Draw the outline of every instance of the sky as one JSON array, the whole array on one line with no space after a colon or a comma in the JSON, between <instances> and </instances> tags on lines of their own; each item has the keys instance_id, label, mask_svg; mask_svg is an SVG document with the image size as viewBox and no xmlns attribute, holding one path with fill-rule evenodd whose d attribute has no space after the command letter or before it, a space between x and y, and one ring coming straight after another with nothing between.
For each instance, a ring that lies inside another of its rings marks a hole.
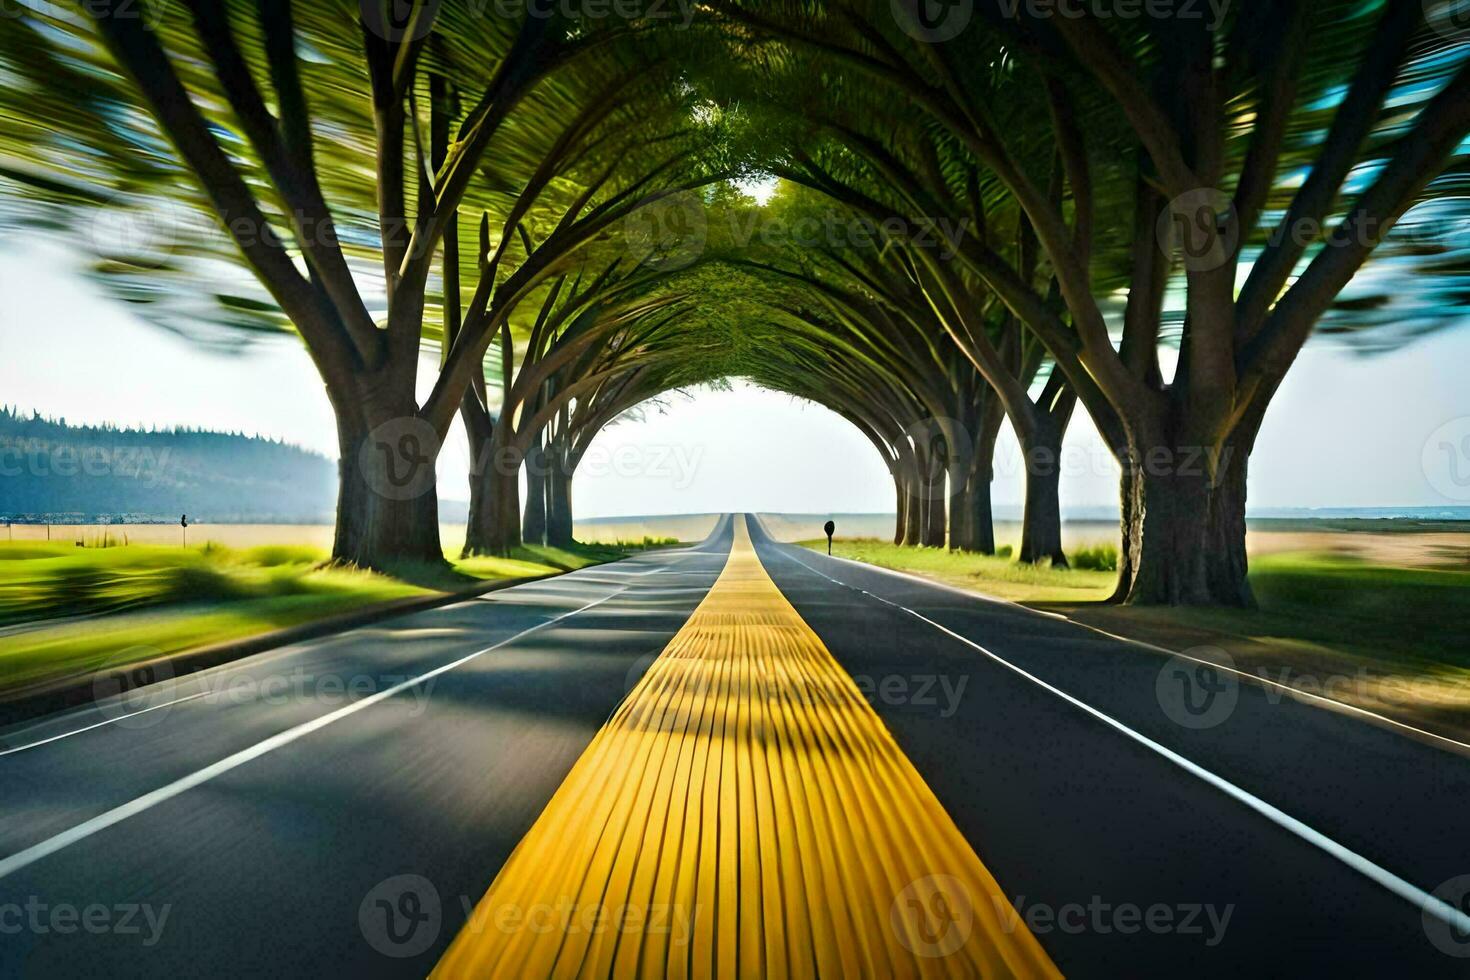
<instances>
[{"instance_id":1,"label":"sky","mask_svg":"<svg viewBox=\"0 0 1470 980\"><path fill-rule=\"evenodd\" d=\"M335 430L321 384L300 343L291 337L267 338L234 355L205 349L129 315L72 272L63 253L30 246L8 251L0 269L0 402L79 423L108 421L122 425L186 425L272 436L335 456ZM610 426L597 438L579 472L574 492L579 517L744 510L794 512L892 512L893 488L876 450L849 424L818 406L736 381L728 391L698 390ZM1326 343L1308 345L1272 405L1251 461L1249 495L1251 509L1294 507L1410 507L1470 503L1470 495L1435 471L1437 450L1451 444L1470 454L1470 328L1430 336L1398 351L1366 357ZM1080 408L1064 444L1063 511L1116 507L1116 467ZM1023 493L1018 450L1008 428L1002 435L992 496L998 508L1019 507ZM469 456L459 430L451 434L440 463L440 497L465 500Z\"/></svg>"}]
</instances>

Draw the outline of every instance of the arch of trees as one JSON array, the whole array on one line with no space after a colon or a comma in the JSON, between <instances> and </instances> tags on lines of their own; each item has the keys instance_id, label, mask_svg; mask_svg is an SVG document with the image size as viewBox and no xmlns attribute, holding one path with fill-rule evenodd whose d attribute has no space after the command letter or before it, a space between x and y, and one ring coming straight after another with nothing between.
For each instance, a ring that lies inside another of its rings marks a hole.
<instances>
[{"instance_id":1,"label":"arch of trees","mask_svg":"<svg viewBox=\"0 0 1470 980\"><path fill-rule=\"evenodd\" d=\"M1061 563L1060 444L1079 405L1120 462L1123 558L1118 601L1249 605L1244 538L1246 468L1261 422L1297 354L1380 245L1421 256L1464 251L1424 216L1464 197L1470 126L1470 40L1447 1L1249 0L1213 17L1050 16L1050 6L976 0L963 23L935 25L879 0L716 0L686 24L653 2L595 18L566 5L487 5L470 0L186 0L180 5L91 0L22 10L0 33L0 111L5 114L0 215L79 242L100 281L173 329L290 330L302 339L337 419L341 468L334 559L371 567L442 559L434 479L404 482L403 466L431 467L457 415L471 444L469 552L505 553L525 541L570 542L573 472L599 430L661 393L737 375L823 404L870 439L894 478L897 541L993 552L990 485L996 435L1008 419L1022 446L1027 489L1020 560ZM729 182L758 174L782 181L772 204L758 207ZM97 227L148 232L101 240Z\"/></svg>"}]
</instances>

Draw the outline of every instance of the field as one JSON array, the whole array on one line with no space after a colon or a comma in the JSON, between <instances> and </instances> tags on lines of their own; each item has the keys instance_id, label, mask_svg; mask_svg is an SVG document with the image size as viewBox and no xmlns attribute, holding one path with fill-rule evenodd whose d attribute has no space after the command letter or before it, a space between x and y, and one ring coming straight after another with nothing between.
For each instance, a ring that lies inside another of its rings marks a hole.
<instances>
[{"instance_id":1,"label":"field","mask_svg":"<svg viewBox=\"0 0 1470 980\"><path fill-rule=\"evenodd\" d=\"M4 529L0 543L45 542L96 547L106 544L149 544L180 548L186 539L190 546L213 544L235 549L284 545L301 545L325 551L331 548L334 528L329 524L192 524L186 531L176 524L59 525L15 524ZM669 539L690 542L703 539L714 526L718 514L699 514L652 517L617 517L574 522L574 535L577 541L593 544L637 544L649 537L664 543ZM456 554L464 543L464 523L440 524L441 541L447 553Z\"/></svg>"},{"instance_id":2,"label":"field","mask_svg":"<svg viewBox=\"0 0 1470 980\"><path fill-rule=\"evenodd\" d=\"M630 550L673 543L647 534L635 543L580 545L567 549L527 546L510 557L457 559L455 541L448 570L405 567L392 576L329 564L330 528L310 526L224 525L192 529L188 548L181 546L180 528L157 525L52 528L49 542L41 529L15 527L25 534L0 541L0 700L109 668L168 654L228 642L383 603L468 589L500 579L551 574L621 557Z\"/></svg>"}]
</instances>

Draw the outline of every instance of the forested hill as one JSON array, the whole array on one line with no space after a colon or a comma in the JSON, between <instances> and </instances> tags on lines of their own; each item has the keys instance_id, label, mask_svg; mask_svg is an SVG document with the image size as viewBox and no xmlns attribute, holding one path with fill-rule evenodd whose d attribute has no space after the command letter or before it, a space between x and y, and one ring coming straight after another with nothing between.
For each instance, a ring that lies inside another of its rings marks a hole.
<instances>
[{"instance_id":1,"label":"forested hill","mask_svg":"<svg viewBox=\"0 0 1470 980\"><path fill-rule=\"evenodd\" d=\"M322 455L257 436L185 429L153 430L71 425L6 408L0 410L0 520L84 523L102 520L178 520L182 513L204 522L331 522L336 490L336 463Z\"/></svg>"}]
</instances>

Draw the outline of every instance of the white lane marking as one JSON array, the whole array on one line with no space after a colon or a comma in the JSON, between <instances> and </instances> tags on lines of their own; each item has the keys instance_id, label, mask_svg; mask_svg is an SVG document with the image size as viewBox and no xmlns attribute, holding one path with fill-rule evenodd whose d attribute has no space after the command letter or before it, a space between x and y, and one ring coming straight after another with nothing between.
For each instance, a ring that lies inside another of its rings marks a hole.
<instances>
[{"instance_id":1,"label":"white lane marking","mask_svg":"<svg viewBox=\"0 0 1470 980\"><path fill-rule=\"evenodd\" d=\"M510 637L267 739L175 781L114 808L6 858L0 860L0 880L56 852L280 748L346 717L516 641L619 596L631 586L625 585L596 600L532 626Z\"/></svg>"},{"instance_id":2,"label":"white lane marking","mask_svg":"<svg viewBox=\"0 0 1470 980\"><path fill-rule=\"evenodd\" d=\"M835 556L826 556L814 551L818 556L866 570L880 573L983 602L1009 606L1023 613L1059 620L1104 636L1116 641L1213 667L1260 686L1276 689L1295 699L1316 702L1330 710L1363 718L1460 754L1470 754L1470 744L1441 734L1417 727L1359 706L1241 670L1135 638L1126 637L1055 612L1034 609L1015 601L968 590L913 574L871 563ZM792 547L802 546L772 540L772 543Z\"/></svg>"},{"instance_id":3,"label":"white lane marking","mask_svg":"<svg viewBox=\"0 0 1470 980\"><path fill-rule=\"evenodd\" d=\"M175 699L79 728L67 731L29 743L0 750L1 757L38 747L158 710L203 697L210 692L202 691L197 693ZM640 577L658 572L671 570L670 566L660 566L643 571L627 573L629 577ZM436 610L428 610L427 613L461 608L472 604L476 600L440 607ZM510 593L522 588L530 588L543 582L531 582L524 585L501 590L493 595ZM579 569L552 578L565 578L574 575L583 569ZM243 661L235 661L225 666L237 667L246 666ZM679 561L687 555L675 553L669 556ZM380 624L371 624L363 629L376 629ZM322 639L331 639L345 634L339 633ZM284 650L299 644L292 644L279 649ZM95 706L84 710L96 710ZM194 675L185 675L184 680ZM620 564L614 561L613 565ZM590 566L594 568L601 566Z\"/></svg>"},{"instance_id":4,"label":"white lane marking","mask_svg":"<svg viewBox=\"0 0 1470 980\"><path fill-rule=\"evenodd\" d=\"M840 582L787 553L784 548L777 548L778 553L822 578L905 612L974 649L990 659L1060 698L1229 796L1357 872L1461 932L1470 932L1470 915L1453 906L1332 839L1253 794L1016 665L951 629L909 608L855 586Z\"/></svg>"},{"instance_id":5,"label":"white lane marking","mask_svg":"<svg viewBox=\"0 0 1470 980\"><path fill-rule=\"evenodd\" d=\"M71 730L26 744L0 750L0 757L20 752L54 742L75 735L110 725L154 711L203 697L208 691L202 691L133 712L127 713L77 729Z\"/></svg>"}]
</instances>

